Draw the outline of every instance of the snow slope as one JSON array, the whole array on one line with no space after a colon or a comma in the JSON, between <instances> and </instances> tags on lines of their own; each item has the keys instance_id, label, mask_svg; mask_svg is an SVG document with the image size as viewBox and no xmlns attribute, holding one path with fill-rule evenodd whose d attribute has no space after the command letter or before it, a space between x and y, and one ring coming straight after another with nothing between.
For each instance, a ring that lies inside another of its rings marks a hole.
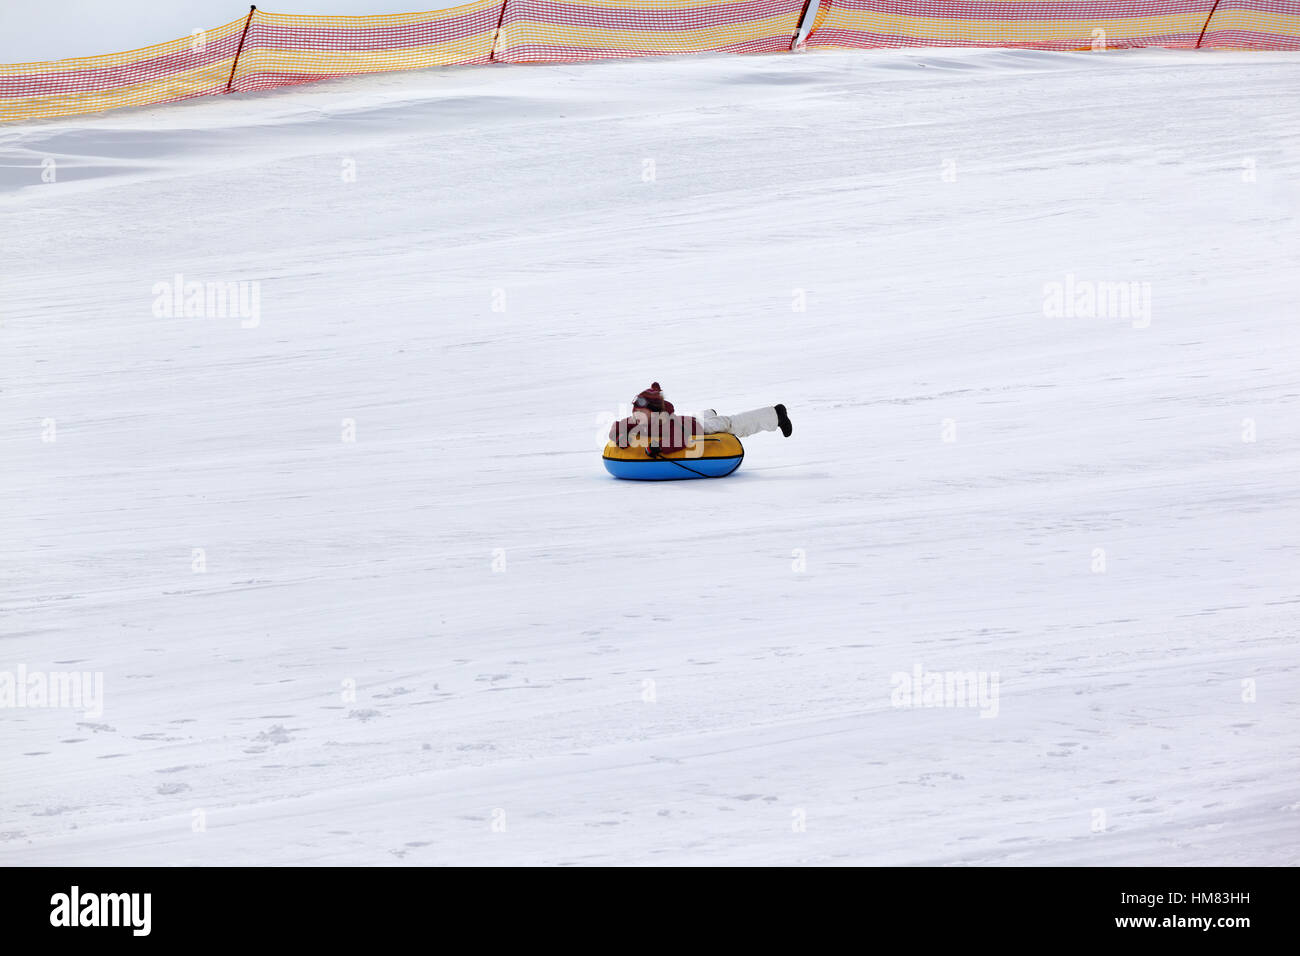
<instances>
[{"instance_id":1,"label":"snow slope","mask_svg":"<svg viewBox=\"0 0 1300 956\"><path fill-rule=\"evenodd\" d=\"M102 672L103 716L50 707L0 710L0 864L670 864L1275 864L1300 862L1300 558L1300 346L1294 288L1300 260L1300 59L1284 54L923 52L675 59L425 71L0 129L0 670ZM599 463L600 433L652 377L683 410L788 404L795 435L756 435L733 479L647 485L610 480ZM996 717L968 707L893 707L893 675L918 668L998 674ZM1074 280L1150 283L1151 320L1045 316L1044 285ZM153 286L186 280L261 283L256 328L235 317L155 317Z\"/></svg>"}]
</instances>

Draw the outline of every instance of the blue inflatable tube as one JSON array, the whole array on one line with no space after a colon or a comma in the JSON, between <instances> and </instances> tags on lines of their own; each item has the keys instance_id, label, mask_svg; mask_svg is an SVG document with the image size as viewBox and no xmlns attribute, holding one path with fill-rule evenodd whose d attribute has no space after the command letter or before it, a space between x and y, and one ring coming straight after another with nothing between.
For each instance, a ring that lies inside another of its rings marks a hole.
<instances>
[{"instance_id":1,"label":"blue inflatable tube","mask_svg":"<svg viewBox=\"0 0 1300 956\"><path fill-rule=\"evenodd\" d=\"M735 472L744 459L744 450L737 436L725 433L706 436L696 436L692 445L680 451L652 456L644 446L621 448L613 442L607 443L603 456L605 467L610 474L619 479L657 481L725 477Z\"/></svg>"}]
</instances>

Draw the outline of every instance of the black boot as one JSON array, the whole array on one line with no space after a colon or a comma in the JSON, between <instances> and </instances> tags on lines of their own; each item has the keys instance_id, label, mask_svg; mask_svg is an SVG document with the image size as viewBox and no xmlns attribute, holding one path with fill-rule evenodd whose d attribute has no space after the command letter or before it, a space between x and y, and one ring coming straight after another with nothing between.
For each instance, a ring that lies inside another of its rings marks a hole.
<instances>
[{"instance_id":1,"label":"black boot","mask_svg":"<svg viewBox=\"0 0 1300 956\"><path fill-rule=\"evenodd\" d=\"M784 437L790 437L792 430L792 424L787 415L786 409L783 404L777 404L774 407L777 414L779 427Z\"/></svg>"}]
</instances>

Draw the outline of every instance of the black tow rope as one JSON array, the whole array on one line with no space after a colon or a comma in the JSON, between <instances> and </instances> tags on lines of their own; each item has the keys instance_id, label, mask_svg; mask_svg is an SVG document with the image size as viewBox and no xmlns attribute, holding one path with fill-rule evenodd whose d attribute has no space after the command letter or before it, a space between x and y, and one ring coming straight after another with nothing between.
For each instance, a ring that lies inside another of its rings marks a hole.
<instances>
[{"instance_id":1,"label":"black tow rope","mask_svg":"<svg viewBox=\"0 0 1300 956\"><path fill-rule=\"evenodd\" d=\"M662 457L660 450L657 445L647 446L647 456L652 459L658 460L671 463L699 477L706 478L715 478L720 476L708 475L695 470L683 464L676 460Z\"/></svg>"}]
</instances>

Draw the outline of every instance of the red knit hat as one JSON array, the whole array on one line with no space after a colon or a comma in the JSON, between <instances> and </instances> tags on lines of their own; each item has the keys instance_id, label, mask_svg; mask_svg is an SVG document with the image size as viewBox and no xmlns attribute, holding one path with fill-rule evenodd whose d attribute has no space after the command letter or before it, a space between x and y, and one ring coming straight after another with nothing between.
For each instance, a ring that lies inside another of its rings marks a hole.
<instances>
[{"instance_id":1,"label":"red knit hat","mask_svg":"<svg viewBox=\"0 0 1300 956\"><path fill-rule=\"evenodd\" d=\"M654 381L649 388L645 389L639 393L633 403L635 407L648 407L656 411L661 409L664 401L664 397L660 384Z\"/></svg>"},{"instance_id":2,"label":"red knit hat","mask_svg":"<svg viewBox=\"0 0 1300 956\"><path fill-rule=\"evenodd\" d=\"M658 382L654 382L650 387L640 392L633 401L633 409L644 409L655 413L667 411L670 415L674 410L672 404L665 401L661 387Z\"/></svg>"}]
</instances>

